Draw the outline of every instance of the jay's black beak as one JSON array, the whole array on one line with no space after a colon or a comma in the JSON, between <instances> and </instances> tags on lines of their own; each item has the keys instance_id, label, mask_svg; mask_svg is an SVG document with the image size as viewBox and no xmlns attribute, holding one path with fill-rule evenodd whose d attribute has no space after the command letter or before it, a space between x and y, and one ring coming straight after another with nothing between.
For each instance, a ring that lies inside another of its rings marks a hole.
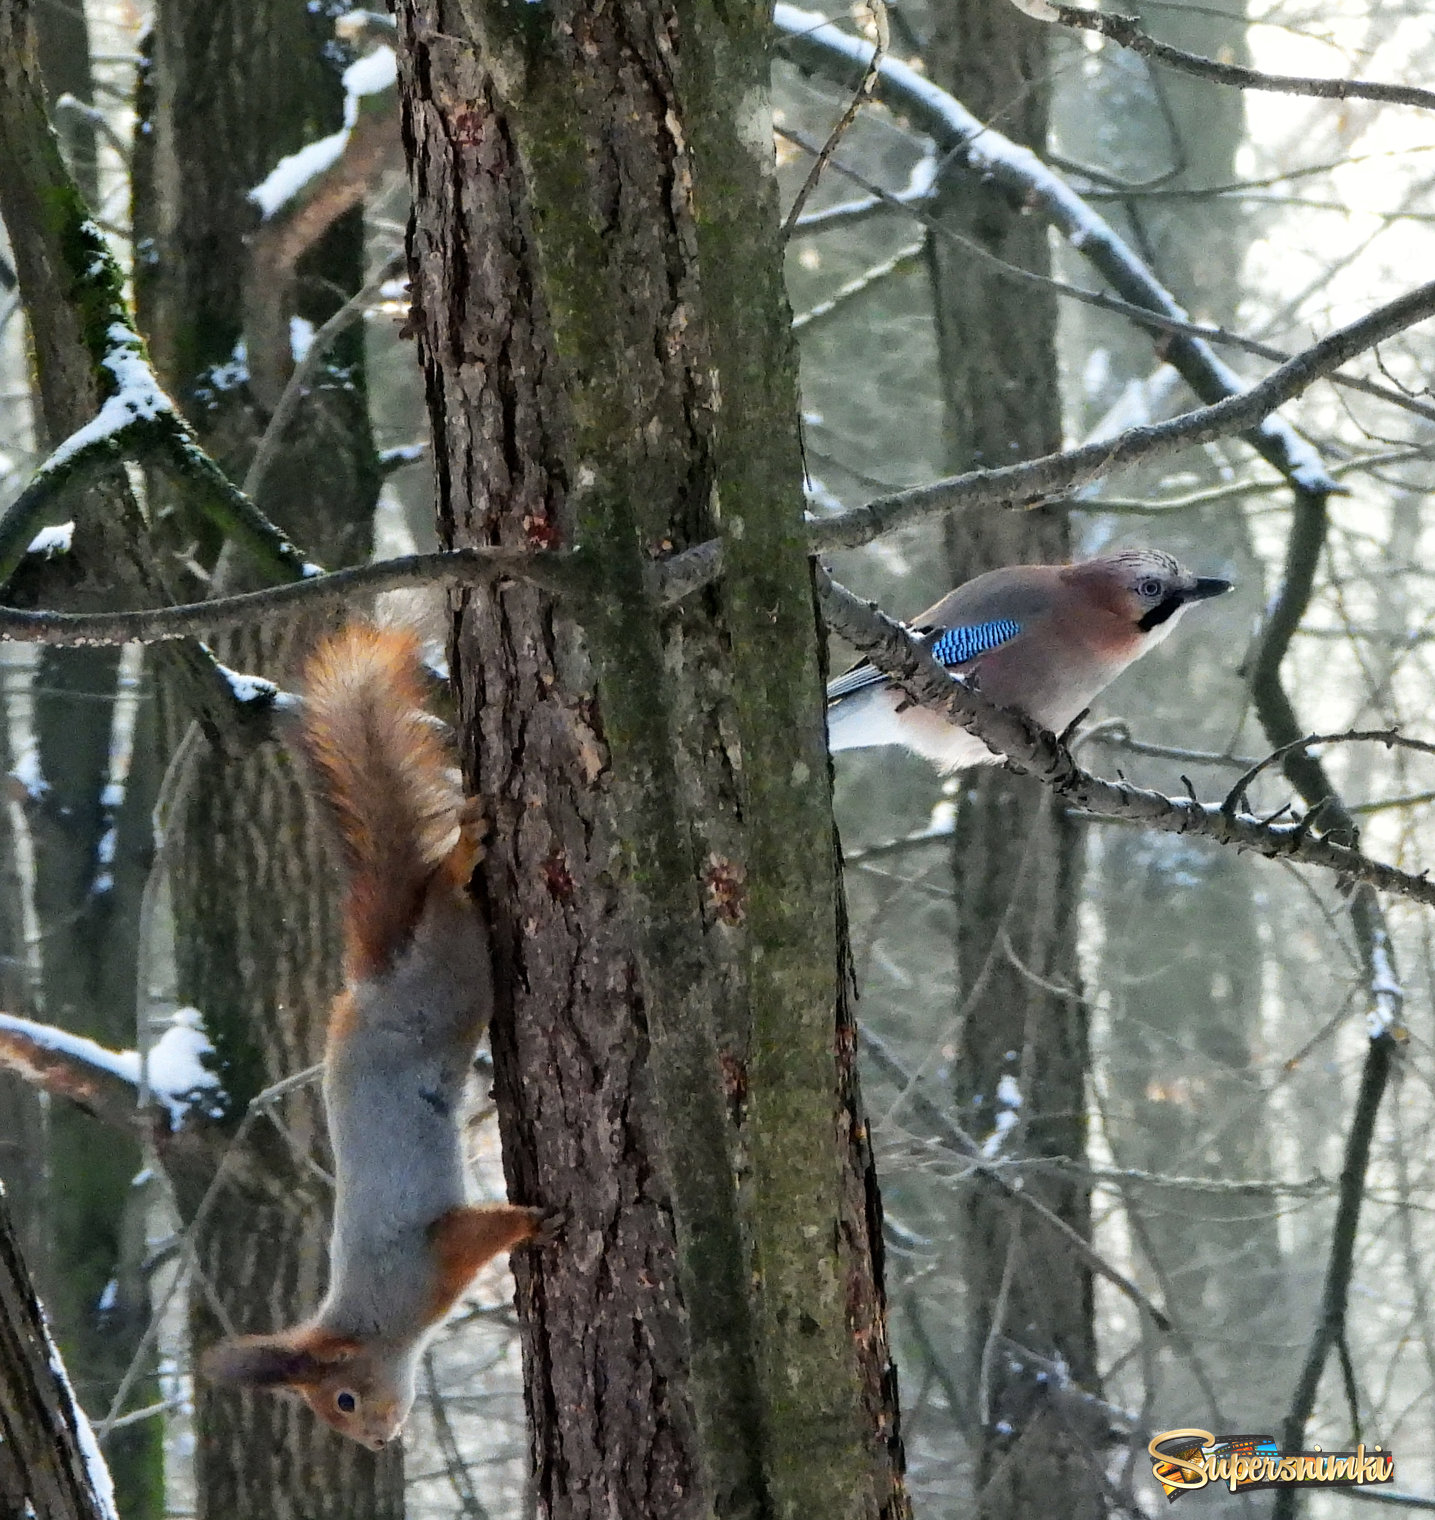
<instances>
[{"instance_id":1,"label":"jay's black beak","mask_svg":"<svg viewBox=\"0 0 1435 1520\"><path fill-rule=\"evenodd\" d=\"M1191 588L1184 591L1183 596L1186 601L1204 600L1220 596L1233 589L1233 583L1220 578L1198 577Z\"/></svg>"}]
</instances>

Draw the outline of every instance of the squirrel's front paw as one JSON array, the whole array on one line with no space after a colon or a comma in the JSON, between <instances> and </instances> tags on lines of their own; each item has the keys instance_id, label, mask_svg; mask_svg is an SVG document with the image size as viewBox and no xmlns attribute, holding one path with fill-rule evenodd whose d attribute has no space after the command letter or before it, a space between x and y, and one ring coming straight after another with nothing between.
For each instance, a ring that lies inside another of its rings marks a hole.
<instances>
[{"instance_id":1,"label":"squirrel's front paw","mask_svg":"<svg viewBox=\"0 0 1435 1520\"><path fill-rule=\"evenodd\" d=\"M466 887L475 868L485 857L485 840L491 830L491 821L482 797L466 797L458 809L459 834L448 854L444 866L448 879L459 888Z\"/></svg>"}]
</instances>

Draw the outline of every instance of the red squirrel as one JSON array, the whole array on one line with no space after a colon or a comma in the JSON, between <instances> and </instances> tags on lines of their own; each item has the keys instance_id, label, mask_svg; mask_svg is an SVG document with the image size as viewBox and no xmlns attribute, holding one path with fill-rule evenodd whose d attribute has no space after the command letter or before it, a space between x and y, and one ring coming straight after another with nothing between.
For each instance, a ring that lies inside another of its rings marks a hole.
<instances>
[{"instance_id":1,"label":"red squirrel","mask_svg":"<svg viewBox=\"0 0 1435 1520\"><path fill-rule=\"evenodd\" d=\"M479 1269L497 1254L547 1231L544 1210L506 1204L477 1206L465 1203L462 1115L464 1089L493 1000L487 927L466 887L482 852L483 825L477 802L464 799L433 721L424 711L417 639L409 632L354 623L321 645L305 666L300 742L339 837L346 874L344 989L333 1002L327 1033L322 1089L336 1169L328 1293L312 1318L282 1333L232 1338L210 1349L202 1366L211 1379L298 1394L332 1428L376 1450L396 1436L414 1403L416 1369L426 1342Z\"/></svg>"}]
</instances>

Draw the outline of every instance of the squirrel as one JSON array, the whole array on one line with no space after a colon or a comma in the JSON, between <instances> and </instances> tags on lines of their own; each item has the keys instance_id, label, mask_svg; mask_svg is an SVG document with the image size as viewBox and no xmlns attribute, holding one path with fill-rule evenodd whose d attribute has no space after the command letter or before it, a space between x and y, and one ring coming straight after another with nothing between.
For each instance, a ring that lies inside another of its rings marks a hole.
<instances>
[{"instance_id":1,"label":"squirrel","mask_svg":"<svg viewBox=\"0 0 1435 1520\"><path fill-rule=\"evenodd\" d=\"M548 1236L557 1218L536 1207L466 1204L461 1133L463 1091L494 1000L486 923L466 888L482 853L484 823L478 801L464 798L434 720L424 710L417 637L405 630L353 623L323 643L305 665L299 743L338 833L348 885L344 916L344 982L329 1014L322 1086L336 1172L328 1291L313 1317L281 1333L230 1338L209 1349L202 1370L213 1380L297 1394L331 1427L377 1451L399 1432L414 1402L416 1371L424 1346L479 1269L502 1250Z\"/></svg>"}]
</instances>

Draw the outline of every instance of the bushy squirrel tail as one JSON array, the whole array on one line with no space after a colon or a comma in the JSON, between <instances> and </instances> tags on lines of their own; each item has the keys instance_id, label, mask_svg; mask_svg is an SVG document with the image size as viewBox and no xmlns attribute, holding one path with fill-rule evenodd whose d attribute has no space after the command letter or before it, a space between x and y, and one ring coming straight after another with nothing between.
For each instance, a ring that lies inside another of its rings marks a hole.
<instances>
[{"instance_id":1,"label":"bushy squirrel tail","mask_svg":"<svg viewBox=\"0 0 1435 1520\"><path fill-rule=\"evenodd\" d=\"M418 639L408 630L355 622L324 641L307 660L303 677L302 745L337 829L347 873L346 960L350 981L381 974L412 936L435 872L451 862L467 812L457 776L433 719L425 711Z\"/></svg>"}]
</instances>

